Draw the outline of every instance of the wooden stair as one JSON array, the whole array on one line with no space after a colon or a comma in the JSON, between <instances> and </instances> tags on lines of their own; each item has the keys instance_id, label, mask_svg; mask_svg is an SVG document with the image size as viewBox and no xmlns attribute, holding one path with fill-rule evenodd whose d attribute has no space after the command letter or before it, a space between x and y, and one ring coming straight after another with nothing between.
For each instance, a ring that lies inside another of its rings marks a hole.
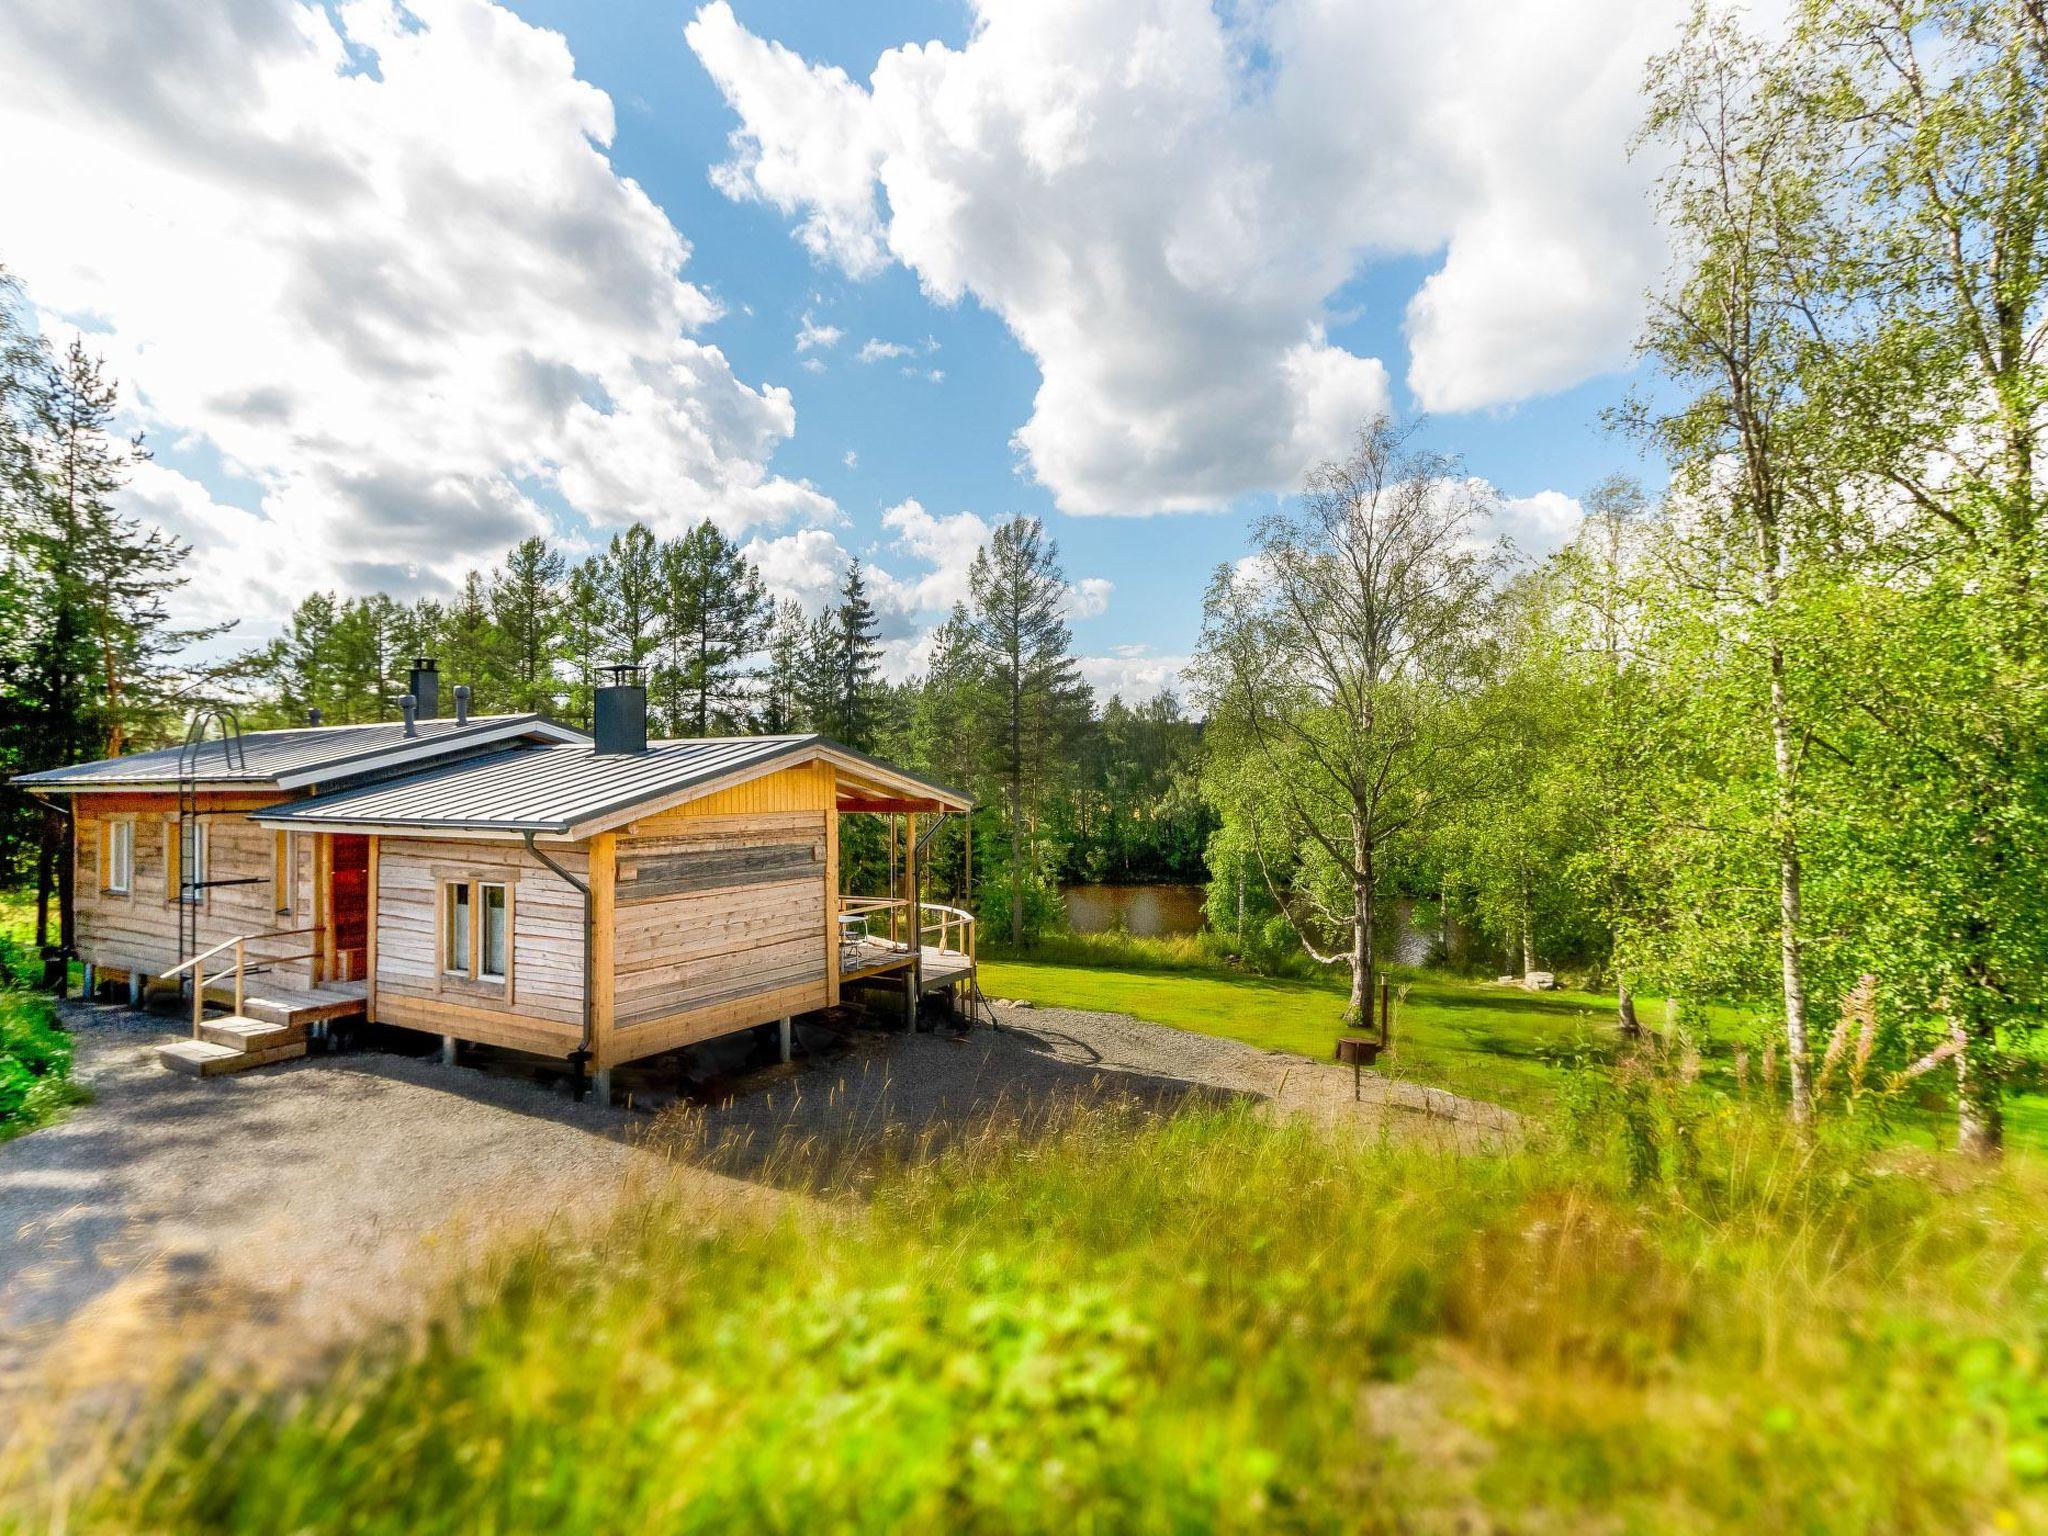
<instances>
[{"instance_id":1,"label":"wooden stair","mask_svg":"<svg viewBox=\"0 0 2048 1536\"><path fill-rule=\"evenodd\" d=\"M222 1075L302 1057L308 1052L304 1025L284 1024L238 1015L204 1021L199 1039L177 1041L159 1047L159 1062L169 1070L196 1076Z\"/></svg>"},{"instance_id":2,"label":"wooden stair","mask_svg":"<svg viewBox=\"0 0 2048 1536\"><path fill-rule=\"evenodd\" d=\"M201 1019L196 1037L159 1046L159 1062L168 1070L201 1077L237 1072L306 1056L308 1049L308 1030L315 1022L364 1011L366 990L361 984L340 983L311 989L267 988L270 996L246 995L240 1012Z\"/></svg>"}]
</instances>

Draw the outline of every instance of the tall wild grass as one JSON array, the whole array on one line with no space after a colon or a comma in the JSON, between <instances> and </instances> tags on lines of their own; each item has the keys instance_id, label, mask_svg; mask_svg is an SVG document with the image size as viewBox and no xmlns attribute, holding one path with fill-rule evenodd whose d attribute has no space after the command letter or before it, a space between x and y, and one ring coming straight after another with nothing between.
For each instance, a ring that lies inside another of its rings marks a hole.
<instances>
[{"instance_id":1,"label":"tall wild grass","mask_svg":"<svg viewBox=\"0 0 2048 1536\"><path fill-rule=\"evenodd\" d=\"M1905 1532L2048 1528L2048 1229L2036 1170L1987 1171L1876 1148L1849 1122L1804 1141L1736 1099L1645 1072L1590 1079L1565 1098L1557 1129L1478 1154L1340 1136L1228 1106L1163 1115L1132 1105L1083 1108L931 1141L733 1151L723 1166L792 1193L762 1219L713 1226L682 1188L658 1189L590 1236L523 1241L440 1300L430 1325L378 1340L297 1387L254 1394L231 1381L195 1381L60 1474L25 1449L4 1474L20 1530L460 1532L1529 1530Z\"/></svg>"}]
</instances>

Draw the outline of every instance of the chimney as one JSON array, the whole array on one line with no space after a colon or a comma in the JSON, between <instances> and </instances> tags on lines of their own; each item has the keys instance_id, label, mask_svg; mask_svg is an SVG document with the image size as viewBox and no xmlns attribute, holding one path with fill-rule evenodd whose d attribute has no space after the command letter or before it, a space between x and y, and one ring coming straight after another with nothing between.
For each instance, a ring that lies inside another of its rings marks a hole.
<instances>
[{"instance_id":1,"label":"chimney","mask_svg":"<svg viewBox=\"0 0 2048 1536\"><path fill-rule=\"evenodd\" d=\"M307 712L307 724L311 727L320 727L323 723L323 711L317 707L310 707Z\"/></svg>"},{"instance_id":2,"label":"chimney","mask_svg":"<svg viewBox=\"0 0 2048 1536\"><path fill-rule=\"evenodd\" d=\"M410 676L410 691L417 704L417 718L427 720L436 719L438 706L438 676L436 659L429 657L420 657L415 660Z\"/></svg>"},{"instance_id":3,"label":"chimney","mask_svg":"<svg viewBox=\"0 0 2048 1536\"><path fill-rule=\"evenodd\" d=\"M414 695L407 694L400 697L399 703L404 719L404 736L410 738L418 736L415 721L417 702Z\"/></svg>"},{"instance_id":4,"label":"chimney","mask_svg":"<svg viewBox=\"0 0 2048 1536\"><path fill-rule=\"evenodd\" d=\"M458 727L468 724L471 690L468 685L458 684L453 690L456 712L455 718Z\"/></svg>"},{"instance_id":5,"label":"chimney","mask_svg":"<svg viewBox=\"0 0 2048 1536\"><path fill-rule=\"evenodd\" d=\"M594 752L600 755L638 754L647 751L647 700L641 667L623 663L604 669L611 675L611 683L595 692L593 720Z\"/></svg>"}]
</instances>

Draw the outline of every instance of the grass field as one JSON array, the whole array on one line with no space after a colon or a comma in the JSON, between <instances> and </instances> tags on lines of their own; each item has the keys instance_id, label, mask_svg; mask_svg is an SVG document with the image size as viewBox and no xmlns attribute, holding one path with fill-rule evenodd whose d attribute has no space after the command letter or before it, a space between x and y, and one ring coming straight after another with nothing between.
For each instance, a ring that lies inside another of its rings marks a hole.
<instances>
[{"instance_id":1,"label":"grass field","mask_svg":"<svg viewBox=\"0 0 2048 1536\"><path fill-rule=\"evenodd\" d=\"M1515 1531L1900 1533L2042 1529L2048 1515L2048 1234L2033 1174L1871 1149L1842 1133L1796 1142L1777 1118L1677 1081L1597 1074L1571 1080L1559 1115L1525 1147L1464 1155L1271 1123L1242 1108L1154 1116L1111 1108L988 1129L939 1149L872 1146L831 1164L799 1151L766 1176L815 1196L752 1221L709 1228L698 1203L654 1191L593 1235L517 1242L441 1299L430 1326L377 1338L306 1385L266 1392L223 1378L177 1392L52 1481L31 1440L0 1460L0 1530L47 1531L459 1533Z\"/></svg>"},{"instance_id":2,"label":"grass field","mask_svg":"<svg viewBox=\"0 0 2048 1536\"><path fill-rule=\"evenodd\" d=\"M1397 1070L1529 1110L1525 1136L1467 1152L1275 1122L1244 1105L1161 1115L1136 1105L1036 1110L939 1141L883 1136L839 1146L809 1138L729 1162L685 1115L659 1126L684 1164L727 1170L790 1196L707 1215L700 1182L655 1178L592 1228L556 1225L508 1242L428 1300L424 1323L377 1332L280 1387L252 1387L245 1374L161 1372L173 1385L135 1412L77 1411L92 1430L58 1455L37 1434L79 1432L59 1404L11 1404L15 1440L0 1428L0 1533L1832 1532L2048 1530L2048 1168L2031 1156L1988 1168L1908 1145L1866 1116L1831 1114L1797 1137L1755 1082L1742 1086L1675 1054L1614 1056L1606 1000L1406 976ZM1329 982L1258 977L1173 948L1066 941L986 968L990 994L1130 1013L1321 1057L1337 1027L1343 997ZM1733 1014L1700 1015L1716 1049L1743 1026ZM200 1342L198 1323L152 1336L168 1351Z\"/></svg>"},{"instance_id":3,"label":"grass field","mask_svg":"<svg viewBox=\"0 0 2048 1536\"><path fill-rule=\"evenodd\" d=\"M1149 940L1100 935L1051 939L1030 952L984 958L981 983L987 995L1053 1006L1113 1012L1327 1061L1342 1025L1345 983L1337 975L1268 977L1222 964L1191 939ZM1395 970L1395 986L1405 992L1396 1006L1392 1051L1382 1059L1382 1071L1429 1085L1528 1111L1548 1106L1574 1063L1611 1060L1620 1048L1613 995L1569 991L1539 993L1432 972ZM1734 1042L1759 1037L1768 1026L1731 1007L1690 1008L1681 1022L1707 1078L1732 1086ZM1894 1135L1938 1147L1953 1134L1937 1077L1923 1096L1895 1106ZM2048 1095L2029 1092L2008 1095L2008 1134L2013 1146L2048 1151ZM1638 998L1638 1017L1653 1030L1665 1027L1663 999Z\"/></svg>"}]
</instances>

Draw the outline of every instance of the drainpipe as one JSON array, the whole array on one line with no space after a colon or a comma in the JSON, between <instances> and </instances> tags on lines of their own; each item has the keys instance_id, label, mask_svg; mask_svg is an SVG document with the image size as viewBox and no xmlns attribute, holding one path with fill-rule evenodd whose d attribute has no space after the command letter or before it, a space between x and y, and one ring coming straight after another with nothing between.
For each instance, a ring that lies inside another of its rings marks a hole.
<instances>
[{"instance_id":1,"label":"drainpipe","mask_svg":"<svg viewBox=\"0 0 2048 1536\"><path fill-rule=\"evenodd\" d=\"M586 1090L586 1071L592 1052L594 1006L593 989L593 961L594 919L591 893L587 883L577 878L537 847L535 832L529 830L522 833L524 844L531 855L579 893L582 899L584 933L582 963L583 994L582 1003L582 1030L579 1048L569 1056L575 1067L574 1095L577 1102L583 1102Z\"/></svg>"}]
</instances>

